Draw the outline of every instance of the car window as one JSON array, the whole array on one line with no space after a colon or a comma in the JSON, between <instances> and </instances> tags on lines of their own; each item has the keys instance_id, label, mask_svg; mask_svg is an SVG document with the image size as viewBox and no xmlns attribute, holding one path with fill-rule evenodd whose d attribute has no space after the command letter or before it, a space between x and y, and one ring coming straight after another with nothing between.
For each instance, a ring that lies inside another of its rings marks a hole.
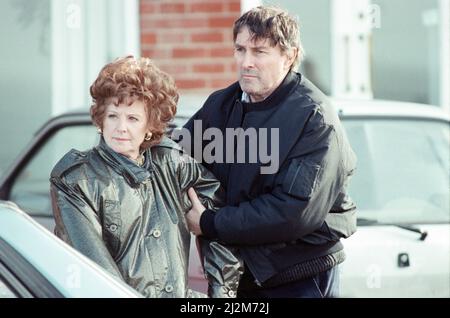
<instances>
[{"instance_id":1,"label":"car window","mask_svg":"<svg viewBox=\"0 0 450 318\"><path fill-rule=\"evenodd\" d=\"M3 279L0 275L0 298L16 298L16 296L12 290L7 286L3 280Z\"/></svg>"},{"instance_id":2,"label":"car window","mask_svg":"<svg viewBox=\"0 0 450 318\"><path fill-rule=\"evenodd\" d=\"M98 143L99 137L94 126L90 125L79 125L77 126L68 126L61 129L51 136L22 170L17 179L16 178L11 190L10 199L19 205L25 211L31 215L36 216L52 216L52 211L49 190L50 185L49 180L51 171L58 160L72 148L83 151L91 148Z\"/></svg>"},{"instance_id":3,"label":"car window","mask_svg":"<svg viewBox=\"0 0 450 318\"><path fill-rule=\"evenodd\" d=\"M378 120L348 119L343 121L349 138L358 159L357 170L350 184L349 192L359 208L359 216L377 220L384 223L445 223L450 222L450 197L449 193L450 185L450 139L450 128L448 123L433 121L392 119Z\"/></svg>"}]
</instances>

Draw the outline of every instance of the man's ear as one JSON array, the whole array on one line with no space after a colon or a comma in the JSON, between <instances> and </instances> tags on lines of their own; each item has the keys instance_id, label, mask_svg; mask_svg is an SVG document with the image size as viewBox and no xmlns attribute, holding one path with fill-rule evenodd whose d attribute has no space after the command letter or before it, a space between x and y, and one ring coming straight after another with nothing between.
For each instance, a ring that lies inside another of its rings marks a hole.
<instances>
[{"instance_id":1,"label":"man's ear","mask_svg":"<svg viewBox=\"0 0 450 318\"><path fill-rule=\"evenodd\" d=\"M285 69L291 69L293 64L294 64L295 60L297 57L298 52L298 48L292 48L286 52L286 56L287 58L285 62Z\"/></svg>"}]
</instances>

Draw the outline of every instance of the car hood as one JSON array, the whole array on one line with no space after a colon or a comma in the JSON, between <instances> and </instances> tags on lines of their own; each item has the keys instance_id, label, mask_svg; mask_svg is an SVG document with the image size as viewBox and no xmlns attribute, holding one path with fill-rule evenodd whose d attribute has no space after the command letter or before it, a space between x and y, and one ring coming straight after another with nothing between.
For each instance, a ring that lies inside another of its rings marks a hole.
<instances>
[{"instance_id":1,"label":"car hood","mask_svg":"<svg viewBox=\"0 0 450 318\"><path fill-rule=\"evenodd\" d=\"M415 226L429 233L425 240L420 240L420 234L394 226L384 225L360 226L354 235L343 241L347 257L341 268L341 285L342 289L341 293L343 297L450 297L450 224L424 224Z\"/></svg>"}]
</instances>

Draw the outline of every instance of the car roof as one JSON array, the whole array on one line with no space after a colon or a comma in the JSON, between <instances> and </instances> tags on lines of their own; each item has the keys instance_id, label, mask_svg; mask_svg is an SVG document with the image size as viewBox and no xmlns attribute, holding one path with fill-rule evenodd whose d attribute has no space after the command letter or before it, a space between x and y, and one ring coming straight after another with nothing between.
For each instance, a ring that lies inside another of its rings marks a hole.
<instances>
[{"instance_id":1,"label":"car roof","mask_svg":"<svg viewBox=\"0 0 450 318\"><path fill-rule=\"evenodd\" d=\"M435 119L447 121L450 121L450 115L437 106L416 103L384 100L369 100L343 99L331 98L332 103L339 111L340 116L345 117L395 117L425 119Z\"/></svg>"},{"instance_id":2,"label":"car roof","mask_svg":"<svg viewBox=\"0 0 450 318\"><path fill-rule=\"evenodd\" d=\"M370 118L378 118L380 117L387 118L431 119L442 120L450 122L450 114L443 111L440 107L426 104L386 100L343 99L330 97L330 100L338 112L340 117L345 118L355 118L359 117ZM54 117L48 120L38 131L50 126L65 124L84 124L92 122L89 113L88 109L78 109ZM175 123L179 124L191 117L198 109L194 107L179 107L176 117Z\"/></svg>"}]
</instances>

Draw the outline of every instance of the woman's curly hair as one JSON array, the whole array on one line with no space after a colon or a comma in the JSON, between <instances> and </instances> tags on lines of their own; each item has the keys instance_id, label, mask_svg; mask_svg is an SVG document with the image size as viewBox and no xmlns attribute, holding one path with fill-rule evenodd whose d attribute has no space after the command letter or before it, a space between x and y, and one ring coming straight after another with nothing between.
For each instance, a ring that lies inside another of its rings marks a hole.
<instances>
[{"instance_id":1,"label":"woman's curly hair","mask_svg":"<svg viewBox=\"0 0 450 318\"><path fill-rule=\"evenodd\" d=\"M103 67L98 76L90 88L90 93L93 100L93 104L90 109L90 114L94 125L102 129L106 108L111 103L118 105L123 103L130 105L137 100L144 102L149 125L151 127L152 139L141 144L141 150L147 149L152 145L159 143L165 132L168 122L172 120L176 112L176 108L179 96L173 78L169 75L161 70L148 58L139 58L135 59L132 55L127 57L119 58Z\"/></svg>"}]
</instances>

